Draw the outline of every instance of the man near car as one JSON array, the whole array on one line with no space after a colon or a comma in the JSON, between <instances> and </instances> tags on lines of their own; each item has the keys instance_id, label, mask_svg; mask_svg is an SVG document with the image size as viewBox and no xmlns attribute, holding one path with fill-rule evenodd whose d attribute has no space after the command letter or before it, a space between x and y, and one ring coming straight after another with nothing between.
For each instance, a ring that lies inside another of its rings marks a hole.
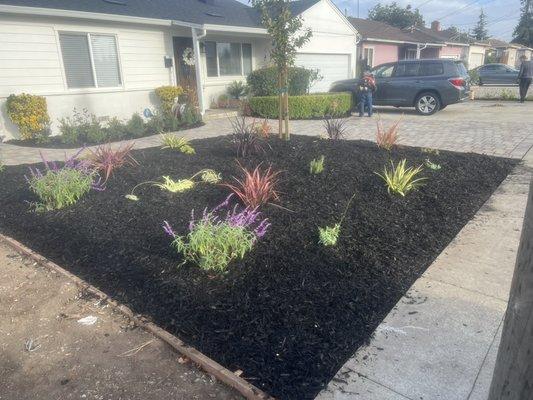
<instances>
[{"instance_id":1,"label":"man near car","mask_svg":"<svg viewBox=\"0 0 533 400\"><path fill-rule=\"evenodd\" d=\"M371 117L373 113L373 94L376 89L376 83L371 71L368 70L364 72L363 77L359 81L357 87L358 96L359 104L358 103L359 111L359 116L363 118L366 107L368 114L369 117Z\"/></svg>"},{"instance_id":2,"label":"man near car","mask_svg":"<svg viewBox=\"0 0 533 400\"><path fill-rule=\"evenodd\" d=\"M533 78L533 60L527 60L526 56L522 56L520 61L522 61L518 77L519 79L520 98L520 102L522 103L526 100L528 90Z\"/></svg>"}]
</instances>

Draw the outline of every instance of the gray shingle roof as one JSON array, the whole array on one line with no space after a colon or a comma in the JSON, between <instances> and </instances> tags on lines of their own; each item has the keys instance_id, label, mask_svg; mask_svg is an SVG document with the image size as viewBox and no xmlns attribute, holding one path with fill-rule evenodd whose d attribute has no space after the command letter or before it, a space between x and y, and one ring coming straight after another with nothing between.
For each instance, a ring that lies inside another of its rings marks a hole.
<instances>
[{"instance_id":1,"label":"gray shingle roof","mask_svg":"<svg viewBox=\"0 0 533 400\"><path fill-rule=\"evenodd\" d=\"M405 42L422 43L441 43L445 42L418 30L401 29L382 22L358 18L349 18L349 20L352 24L359 32L363 37L363 39L369 39L369 38L381 40Z\"/></svg>"},{"instance_id":2,"label":"gray shingle roof","mask_svg":"<svg viewBox=\"0 0 533 400\"><path fill-rule=\"evenodd\" d=\"M109 0L0 0L0 5L8 5L34 7L87 12L170 20L175 20L198 24L209 24L252 27L261 27L260 16L255 9L235 0ZM291 3L292 14L299 14L320 0L301 0Z\"/></svg>"}]
</instances>

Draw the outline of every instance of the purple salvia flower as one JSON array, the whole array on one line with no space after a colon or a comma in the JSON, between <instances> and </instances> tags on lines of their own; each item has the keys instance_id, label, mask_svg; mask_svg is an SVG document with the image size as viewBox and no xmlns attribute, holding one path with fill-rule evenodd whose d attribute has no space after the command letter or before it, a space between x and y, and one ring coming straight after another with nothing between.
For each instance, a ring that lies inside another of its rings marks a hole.
<instances>
[{"instance_id":1,"label":"purple salvia flower","mask_svg":"<svg viewBox=\"0 0 533 400\"><path fill-rule=\"evenodd\" d=\"M215 213L221 209L227 207L229 204L229 200L232 198L233 194L232 192L230 195L228 195L226 199L212 210L211 213Z\"/></svg>"},{"instance_id":2,"label":"purple salvia flower","mask_svg":"<svg viewBox=\"0 0 533 400\"><path fill-rule=\"evenodd\" d=\"M176 238L176 235L173 229L169 223L165 219L163 226L163 228L165 232L166 233L173 238Z\"/></svg>"},{"instance_id":3,"label":"purple salvia flower","mask_svg":"<svg viewBox=\"0 0 533 400\"><path fill-rule=\"evenodd\" d=\"M268 219L265 219L255 228L254 233L255 234L257 238L262 238L266 233L268 229L271 225L272 224L268 223Z\"/></svg>"}]
</instances>

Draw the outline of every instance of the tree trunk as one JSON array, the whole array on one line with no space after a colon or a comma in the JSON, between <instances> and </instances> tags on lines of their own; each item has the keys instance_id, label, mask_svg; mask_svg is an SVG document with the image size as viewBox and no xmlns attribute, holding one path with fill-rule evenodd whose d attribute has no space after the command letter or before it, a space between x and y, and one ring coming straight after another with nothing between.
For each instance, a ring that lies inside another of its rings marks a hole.
<instances>
[{"instance_id":1,"label":"tree trunk","mask_svg":"<svg viewBox=\"0 0 533 400\"><path fill-rule=\"evenodd\" d=\"M285 130L285 140L289 140L290 138L289 123L289 103L288 82L288 69L287 65L285 65L284 70L284 86L286 90L285 91L284 108Z\"/></svg>"},{"instance_id":2,"label":"tree trunk","mask_svg":"<svg viewBox=\"0 0 533 400\"><path fill-rule=\"evenodd\" d=\"M503 327L502 339L500 344L490 392L489 400L533 400L533 181L530 188L528 201L515 268L509 301Z\"/></svg>"},{"instance_id":3,"label":"tree trunk","mask_svg":"<svg viewBox=\"0 0 533 400\"><path fill-rule=\"evenodd\" d=\"M284 135L283 134L283 108L284 110L283 103L284 99L283 98L283 90L282 92L283 84L283 73L281 68L278 68L278 101L279 105L278 110L278 115L279 135L279 139L283 139Z\"/></svg>"}]
</instances>

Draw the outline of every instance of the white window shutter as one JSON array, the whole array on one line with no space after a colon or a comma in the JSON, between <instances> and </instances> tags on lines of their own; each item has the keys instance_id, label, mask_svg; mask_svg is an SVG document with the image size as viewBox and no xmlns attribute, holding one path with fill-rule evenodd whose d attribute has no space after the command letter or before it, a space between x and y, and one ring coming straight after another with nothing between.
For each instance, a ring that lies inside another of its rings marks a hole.
<instances>
[{"instance_id":1,"label":"white window shutter","mask_svg":"<svg viewBox=\"0 0 533 400\"><path fill-rule=\"evenodd\" d=\"M118 55L115 37L110 35L97 35L91 34L90 37L95 70L98 87L115 87L121 85L121 80Z\"/></svg>"},{"instance_id":2,"label":"white window shutter","mask_svg":"<svg viewBox=\"0 0 533 400\"><path fill-rule=\"evenodd\" d=\"M71 88L81 88L94 87L95 85L92 69L89 46L86 35L73 34L67 33L61 33L59 37L68 87Z\"/></svg>"}]
</instances>

